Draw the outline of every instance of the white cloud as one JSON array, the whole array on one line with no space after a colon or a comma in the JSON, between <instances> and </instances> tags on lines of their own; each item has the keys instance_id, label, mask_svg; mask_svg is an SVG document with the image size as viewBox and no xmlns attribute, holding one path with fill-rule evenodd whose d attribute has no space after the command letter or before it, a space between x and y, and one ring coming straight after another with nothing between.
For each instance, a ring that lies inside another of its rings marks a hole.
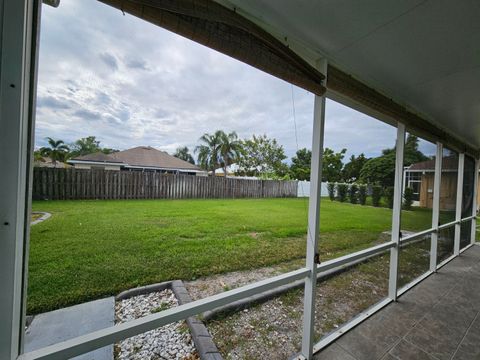
<instances>
[{"instance_id":1,"label":"white cloud","mask_svg":"<svg viewBox=\"0 0 480 360\"><path fill-rule=\"evenodd\" d=\"M155 26L96 1L88 0L62 1L59 8L44 7L42 23L40 52L36 140L38 146L43 145L46 136L62 139L69 143L81 137L94 135L107 147L123 149L139 145L151 145L170 152L183 145L194 148L201 134L219 129L236 132L242 137L264 133L277 139L285 148L288 156L292 156L297 149L293 114L291 85L228 57ZM377 155L382 148L394 146L395 129L336 103L328 101L325 145L335 149L347 148L350 154L363 152L369 156ZM313 110L313 95L299 88L293 88L299 148L310 147Z\"/></svg>"}]
</instances>

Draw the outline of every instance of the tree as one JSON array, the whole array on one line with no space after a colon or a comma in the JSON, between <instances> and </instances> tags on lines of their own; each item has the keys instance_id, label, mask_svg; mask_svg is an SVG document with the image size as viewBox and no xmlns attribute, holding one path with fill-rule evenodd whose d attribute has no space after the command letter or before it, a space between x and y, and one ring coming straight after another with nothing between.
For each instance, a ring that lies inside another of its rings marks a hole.
<instances>
[{"instance_id":1,"label":"tree","mask_svg":"<svg viewBox=\"0 0 480 360\"><path fill-rule=\"evenodd\" d=\"M396 150L394 146L393 148L384 149L381 156L366 161L360 172L360 181L367 183L376 183L380 184L384 187L393 186L394 184ZM404 155L404 166L408 166L415 163L430 159L422 153L418 148L418 139L415 135L409 134L405 142Z\"/></svg>"},{"instance_id":2,"label":"tree","mask_svg":"<svg viewBox=\"0 0 480 360\"><path fill-rule=\"evenodd\" d=\"M323 152L322 181L327 182L336 182L340 181L342 177L343 159L347 150L344 148L339 152L335 152L331 149L325 148Z\"/></svg>"},{"instance_id":3,"label":"tree","mask_svg":"<svg viewBox=\"0 0 480 360\"><path fill-rule=\"evenodd\" d=\"M409 134L407 138L405 143L404 156L404 166L408 166L412 164L424 161L431 159L424 154L418 149L419 143L418 145L419 140L417 136Z\"/></svg>"},{"instance_id":4,"label":"tree","mask_svg":"<svg viewBox=\"0 0 480 360\"><path fill-rule=\"evenodd\" d=\"M65 161L68 156L69 151L69 147L65 144L63 140L55 140L47 136L47 140L50 147L42 147L39 152L44 156L49 157L56 168L57 161Z\"/></svg>"},{"instance_id":5,"label":"tree","mask_svg":"<svg viewBox=\"0 0 480 360\"><path fill-rule=\"evenodd\" d=\"M350 158L348 163L346 163L342 171L342 177L345 182L350 183L359 181L360 177L361 170L365 164L368 160L362 152L361 154L356 157L353 154Z\"/></svg>"},{"instance_id":6,"label":"tree","mask_svg":"<svg viewBox=\"0 0 480 360\"><path fill-rule=\"evenodd\" d=\"M190 153L188 147L184 146L185 147L178 147L175 152L173 156L180 159L190 163L192 164L196 164L195 163L193 156Z\"/></svg>"},{"instance_id":7,"label":"tree","mask_svg":"<svg viewBox=\"0 0 480 360\"><path fill-rule=\"evenodd\" d=\"M70 157L74 158L80 156L86 155L98 152L102 152L108 154L114 153L120 150L109 148L102 148L100 145L100 141L96 140L96 136L89 136L87 137L78 139L70 146L71 150Z\"/></svg>"},{"instance_id":8,"label":"tree","mask_svg":"<svg viewBox=\"0 0 480 360\"><path fill-rule=\"evenodd\" d=\"M45 162L44 157L42 153L41 149L37 150L35 150L34 153L34 162Z\"/></svg>"},{"instance_id":9,"label":"tree","mask_svg":"<svg viewBox=\"0 0 480 360\"><path fill-rule=\"evenodd\" d=\"M394 181L395 169L395 153L388 153L388 154L373 158L367 161L362 168L360 174L360 181L364 183L371 184L379 184L384 187L389 186L393 186Z\"/></svg>"},{"instance_id":10,"label":"tree","mask_svg":"<svg viewBox=\"0 0 480 360\"><path fill-rule=\"evenodd\" d=\"M215 170L221 166L220 159L221 161L221 150L222 138L225 134L222 130L217 130L214 134L210 134L206 133L200 137L199 141L203 143L195 148L195 153L198 153L198 164L204 169L208 171L212 171L212 175L215 175Z\"/></svg>"},{"instance_id":11,"label":"tree","mask_svg":"<svg viewBox=\"0 0 480 360\"><path fill-rule=\"evenodd\" d=\"M227 167L234 163L238 159L242 152L242 144L237 135L235 131L227 134L222 131L221 138L220 152L221 158L221 164L223 168L224 172L224 177L227 177Z\"/></svg>"},{"instance_id":12,"label":"tree","mask_svg":"<svg viewBox=\"0 0 480 360\"><path fill-rule=\"evenodd\" d=\"M94 153L101 151L100 145L100 141L96 140L96 136L87 136L89 137L82 138L75 141L71 146L72 151L71 153L71 157L76 157Z\"/></svg>"},{"instance_id":13,"label":"tree","mask_svg":"<svg viewBox=\"0 0 480 360\"><path fill-rule=\"evenodd\" d=\"M266 135L260 136L253 135L251 139L242 140L242 148L241 155L237 162L241 170L237 172L243 175L254 176L258 176L261 174L270 174L281 177L286 175L288 172L288 166L282 161L287 158L284 152L283 146L279 145L276 139L269 139Z\"/></svg>"},{"instance_id":14,"label":"tree","mask_svg":"<svg viewBox=\"0 0 480 360\"><path fill-rule=\"evenodd\" d=\"M310 180L311 162L311 155L312 155L311 151L305 148L302 148L296 152L296 155L292 159L292 163L290 167L290 173L293 178L299 180Z\"/></svg>"}]
</instances>

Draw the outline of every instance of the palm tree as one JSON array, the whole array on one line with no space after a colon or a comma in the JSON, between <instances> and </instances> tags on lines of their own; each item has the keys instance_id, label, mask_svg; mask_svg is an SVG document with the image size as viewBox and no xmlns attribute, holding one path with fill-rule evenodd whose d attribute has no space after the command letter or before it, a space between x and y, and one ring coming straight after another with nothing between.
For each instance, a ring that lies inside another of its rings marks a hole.
<instances>
[{"instance_id":1,"label":"palm tree","mask_svg":"<svg viewBox=\"0 0 480 360\"><path fill-rule=\"evenodd\" d=\"M242 143L238 138L237 133L234 131L228 134L223 132L221 139L220 153L221 157L221 162L224 172L224 177L227 177L227 167L235 162L236 159L240 156L242 147Z\"/></svg>"},{"instance_id":2,"label":"palm tree","mask_svg":"<svg viewBox=\"0 0 480 360\"><path fill-rule=\"evenodd\" d=\"M198 162L200 166L208 171L212 170L212 175L215 175L215 169L221 166L221 150L222 140L226 134L222 131L218 129L214 134L210 134L206 133L200 137L199 141L203 143L195 148L195 153L198 153Z\"/></svg>"},{"instance_id":3,"label":"palm tree","mask_svg":"<svg viewBox=\"0 0 480 360\"><path fill-rule=\"evenodd\" d=\"M52 162L56 168L57 161L64 161L67 157L69 151L69 147L61 140L55 140L47 136L47 140L50 147L42 147L39 152L44 156L48 156L52 161Z\"/></svg>"},{"instance_id":4,"label":"palm tree","mask_svg":"<svg viewBox=\"0 0 480 360\"><path fill-rule=\"evenodd\" d=\"M173 156L180 159L188 162L192 164L195 164L195 162L192 156L189 152L189 151L188 147L184 146L185 147L179 147L177 148L175 153Z\"/></svg>"}]
</instances>

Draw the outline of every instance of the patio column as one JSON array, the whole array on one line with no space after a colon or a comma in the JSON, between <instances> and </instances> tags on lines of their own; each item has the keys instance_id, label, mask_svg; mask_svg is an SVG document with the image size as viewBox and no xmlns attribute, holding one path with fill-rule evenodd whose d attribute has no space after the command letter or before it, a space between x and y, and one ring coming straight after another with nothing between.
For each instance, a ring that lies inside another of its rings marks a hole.
<instances>
[{"instance_id":1,"label":"patio column","mask_svg":"<svg viewBox=\"0 0 480 360\"><path fill-rule=\"evenodd\" d=\"M463 189L464 167L465 154L460 152L459 157L458 169L457 184L456 207L456 214L455 221L458 221L455 225L454 246L454 256L459 255L460 251L460 245L461 225L460 221L462 217L462 211Z\"/></svg>"},{"instance_id":2,"label":"patio column","mask_svg":"<svg viewBox=\"0 0 480 360\"><path fill-rule=\"evenodd\" d=\"M473 194L472 211L472 216L476 216L477 212L477 207L478 187L479 181L478 176L479 178L480 164L480 160L476 158L475 162L475 166ZM471 244L475 244L476 240L476 218L473 218L471 224L472 227L471 232Z\"/></svg>"},{"instance_id":3,"label":"patio column","mask_svg":"<svg viewBox=\"0 0 480 360\"><path fill-rule=\"evenodd\" d=\"M436 230L431 234L430 264L430 271L435 272L437 268L438 235L439 219L440 200L441 178L442 169L443 149L443 143L437 142L435 162L434 185L433 193L432 214L432 228Z\"/></svg>"},{"instance_id":4,"label":"patio column","mask_svg":"<svg viewBox=\"0 0 480 360\"><path fill-rule=\"evenodd\" d=\"M397 297L398 264L401 224L402 196L403 167L405 138L405 125L399 122L397 126L396 153L394 189L394 194L391 235L391 240L395 242L395 246L391 248L390 257L389 286L389 291L388 295L392 300L396 301Z\"/></svg>"},{"instance_id":5,"label":"patio column","mask_svg":"<svg viewBox=\"0 0 480 360\"><path fill-rule=\"evenodd\" d=\"M312 142L312 150L311 169L310 190L308 216L306 267L310 270L309 275L305 282L304 303L303 337L302 338L302 355L308 360L312 358L314 335L315 307L317 264L319 261L318 244L320 221L320 206L322 175L322 164L324 135L325 107L326 98L315 94ZM318 69L322 74L327 75L327 62L323 60L318 63Z\"/></svg>"},{"instance_id":6,"label":"patio column","mask_svg":"<svg viewBox=\"0 0 480 360\"><path fill-rule=\"evenodd\" d=\"M36 17L40 5L37 1L19 0L5 0L0 7L0 164L2 171L0 178L0 345L0 359L16 359L21 352L21 346L24 329L24 308L26 267L27 240L29 229L29 215L30 193L30 162L34 127L32 119L34 92L32 81L35 75L36 31L32 24L37 24Z\"/></svg>"}]
</instances>

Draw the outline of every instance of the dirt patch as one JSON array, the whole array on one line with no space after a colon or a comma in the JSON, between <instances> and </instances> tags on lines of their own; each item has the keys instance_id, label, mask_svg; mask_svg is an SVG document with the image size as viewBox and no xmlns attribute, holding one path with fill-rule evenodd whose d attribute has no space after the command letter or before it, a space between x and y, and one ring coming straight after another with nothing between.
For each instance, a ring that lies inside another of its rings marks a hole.
<instances>
[{"instance_id":1,"label":"dirt patch","mask_svg":"<svg viewBox=\"0 0 480 360\"><path fill-rule=\"evenodd\" d=\"M261 268L247 271L239 271L222 274L214 275L210 277L205 277L192 281L184 281L185 286L193 300L197 300L251 283L255 282L277 275L300 268L305 264L305 259L298 259L270 267Z\"/></svg>"},{"instance_id":2,"label":"dirt patch","mask_svg":"<svg viewBox=\"0 0 480 360\"><path fill-rule=\"evenodd\" d=\"M303 302L303 288L288 292L276 298L233 314L227 314L223 317L211 320L206 324L217 346L225 359L257 359L261 358L288 359L300 351L302 332ZM385 297L388 289L388 256L384 255L320 283L317 287L315 333L316 341ZM194 281L188 283L188 291L197 299L275 275L295 266L303 264L303 260L300 262L280 265L275 267L246 272L237 272Z\"/></svg>"},{"instance_id":3,"label":"dirt patch","mask_svg":"<svg viewBox=\"0 0 480 360\"><path fill-rule=\"evenodd\" d=\"M303 309L303 288L287 292L276 298L261 304L256 304L239 312L226 314L208 321L206 325L222 355L227 359L288 359L300 351L302 333ZM387 252L317 284L316 300L315 341L319 340L326 335L385 298L388 293L389 253ZM304 259L298 260L267 268L236 272L200 279L185 284L193 299L199 299L299 268L304 265ZM401 284L414 279L424 272L429 247L422 242L403 247L400 253L400 263L399 276Z\"/></svg>"}]
</instances>

